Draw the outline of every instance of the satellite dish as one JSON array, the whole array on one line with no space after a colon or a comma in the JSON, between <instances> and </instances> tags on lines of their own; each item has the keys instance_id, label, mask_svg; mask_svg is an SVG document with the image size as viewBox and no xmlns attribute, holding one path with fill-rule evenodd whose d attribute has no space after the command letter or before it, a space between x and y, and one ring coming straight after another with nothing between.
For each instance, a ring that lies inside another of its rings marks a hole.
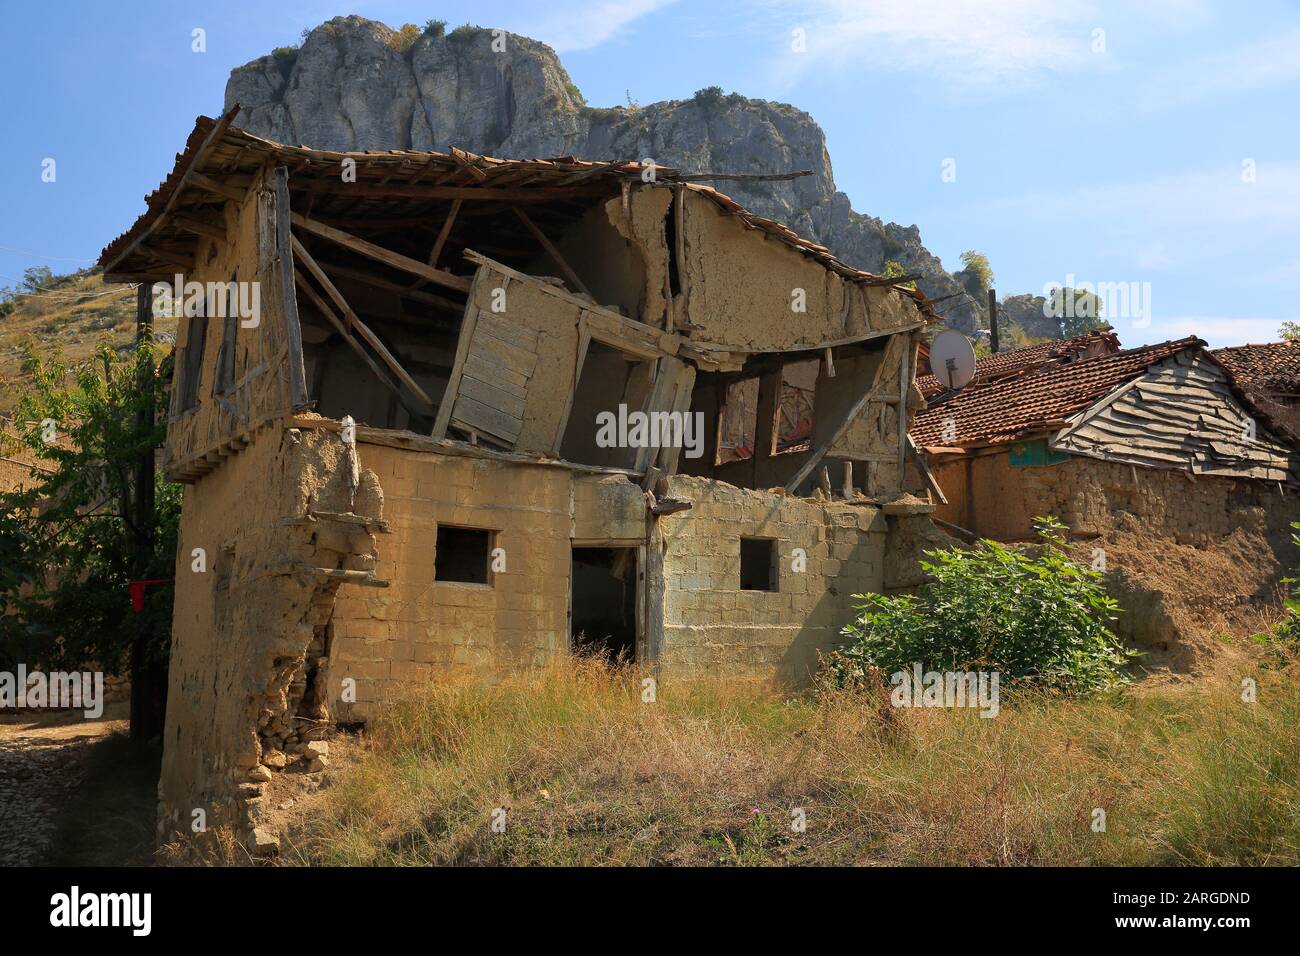
<instances>
[{"instance_id":1,"label":"satellite dish","mask_svg":"<svg viewBox=\"0 0 1300 956\"><path fill-rule=\"evenodd\" d=\"M929 359L931 370L939 382L949 389L960 389L969 383L975 375L976 361L975 350L963 334L953 330L945 330L935 337L930 346Z\"/></svg>"}]
</instances>

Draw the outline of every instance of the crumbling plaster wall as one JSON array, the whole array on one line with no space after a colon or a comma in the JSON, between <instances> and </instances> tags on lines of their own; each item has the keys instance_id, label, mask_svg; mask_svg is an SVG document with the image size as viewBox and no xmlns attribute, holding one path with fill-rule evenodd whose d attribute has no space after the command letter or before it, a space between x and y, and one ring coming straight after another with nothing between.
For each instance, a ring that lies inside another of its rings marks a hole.
<instances>
[{"instance_id":1,"label":"crumbling plaster wall","mask_svg":"<svg viewBox=\"0 0 1300 956\"><path fill-rule=\"evenodd\" d=\"M685 318L695 327L691 338L748 351L777 351L813 347L822 343L913 324L921 319L915 304L891 289L852 284L800 252L758 230L749 230L706 197L687 191L684 218L685 250ZM803 289L806 312L792 310L795 289Z\"/></svg>"},{"instance_id":2,"label":"crumbling plaster wall","mask_svg":"<svg viewBox=\"0 0 1300 956\"><path fill-rule=\"evenodd\" d=\"M318 648L333 607L338 581L311 569L369 572L375 563L374 528L382 516L382 494L373 474L359 470L354 452L335 431L284 429L277 424L259 431L245 449L185 489L180 525L167 716L159 791L159 836L190 835L199 809L208 830L225 825L243 837L257 821L271 749L296 752L324 729L325 712L298 714L308 676L327 662L307 658L314 643ZM331 517L356 514L355 521Z\"/></svg>"},{"instance_id":3,"label":"crumbling plaster wall","mask_svg":"<svg viewBox=\"0 0 1300 956\"><path fill-rule=\"evenodd\" d=\"M884 590L888 523L878 507L791 497L772 492L743 490L718 481L679 475L666 481L665 496L692 502L692 508L660 519L664 548L664 627L658 667L664 678L710 676L773 681L786 686L806 683L817 668L819 656L842 643L840 631L852 618L853 594ZM775 591L740 590L740 537L776 539L779 573ZM794 570L802 548L804 571Z\"/></svg>"}]
</instances>

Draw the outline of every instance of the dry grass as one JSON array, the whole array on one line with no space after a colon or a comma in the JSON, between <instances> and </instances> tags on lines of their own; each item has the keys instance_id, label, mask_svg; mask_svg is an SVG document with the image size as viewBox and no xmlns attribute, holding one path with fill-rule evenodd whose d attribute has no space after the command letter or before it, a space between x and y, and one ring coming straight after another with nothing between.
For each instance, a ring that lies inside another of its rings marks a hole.
<instances>
[{"instance_id":1,"label":"dry grass","mask_svg":"<svg viewBox=\"0 0 1300 956\"><path fill-rule=\"evenodd\" d=\"M876 698L824 692L792 697L720 683L661 687L657 703L641 703L639 678L585 660L491 685L467 679L447 681L397 706L371 728L359 759L332 780L297 831L285 835L284 862L310 864L633 864L975 864L1300 864L1300 760L1300 666L1258 667L1194 686L1155 688L1081 702L1029 696L1004 701L1000 716L984 720L972 711L893 711ZM1242 703L1240 681L1246 675L1258 681L1258 703ZM504 833L491 831L494 808L508 811ZM1092 831L1094 807L1106 810L1106 833ZM806 833L791 829L792 813L806 812Z\"/></svg>"}]
</instances>

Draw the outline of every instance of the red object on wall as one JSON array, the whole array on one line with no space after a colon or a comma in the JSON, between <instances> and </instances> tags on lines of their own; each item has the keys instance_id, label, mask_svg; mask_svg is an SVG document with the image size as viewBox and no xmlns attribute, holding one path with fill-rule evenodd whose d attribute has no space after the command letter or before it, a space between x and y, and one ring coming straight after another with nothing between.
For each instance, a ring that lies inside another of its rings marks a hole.
<instances>
[{"instance_id":1,"label":"red object on wall","mask_svg":"<svg viewBox=\"0 0 1300 956\"><path fill-rule=\"evenodd\" d=\"M142 612L144 608L145 589L147 585L156 585L160 584L171 583L174 579L148 579L150 580L130 581L129 586L131 601L135 612L138 613Z\"/></svg>"}]
</instances>

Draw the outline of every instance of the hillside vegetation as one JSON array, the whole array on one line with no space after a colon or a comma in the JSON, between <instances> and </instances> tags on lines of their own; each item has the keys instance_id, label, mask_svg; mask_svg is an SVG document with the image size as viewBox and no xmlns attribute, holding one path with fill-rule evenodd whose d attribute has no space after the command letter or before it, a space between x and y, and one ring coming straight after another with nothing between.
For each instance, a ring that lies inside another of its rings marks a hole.
<instances>
[{"instance_id":1,"label":"hillside vegetation","mask_svg":"<svg viewBox=\"0 0 1300 956\"><path fill-rule=\"evenodd\" d=\"M134 286L125 284L105 284L101 275L92 269L50 278L34 291L5 290L0 298L0 416L11 412L27 382L22 370L24 343L32 342L40 354L47 357L59 351L67 365L74 365L91 358L101 341L120 351L129 348L135 337L136 290ZM154 329L162 342L174 341L176 320L161 319Z\"/></svg>"}]
</instances>

